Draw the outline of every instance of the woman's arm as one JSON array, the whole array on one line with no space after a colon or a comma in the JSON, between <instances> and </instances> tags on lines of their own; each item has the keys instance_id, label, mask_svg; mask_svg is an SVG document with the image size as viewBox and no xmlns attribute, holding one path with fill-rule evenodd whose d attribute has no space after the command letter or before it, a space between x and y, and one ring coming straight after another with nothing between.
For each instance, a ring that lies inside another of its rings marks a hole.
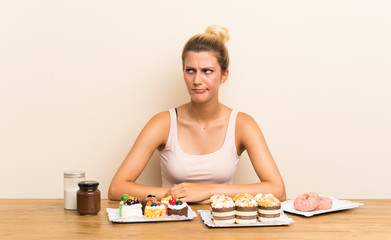
<instances>
[{"instance_id":1,"label":"woman's arm","mask_svg":"<svg viewBox=\"0 0 391 240\"><path fill-rule=\"evenodd\" d=\"M189 202L204 202L208 200L210 196L216 193L223 193L230 196L233 196L239 193L249 193L254 195L258 193L271 193L283 202L286 198L286 195L284 183L280 174L277 166L268 148L262 132L253 118L248 115L243 113L239 113L237 118L235 135L236 133L236 144L238 148L238 152L241 153L246 149L255 171L261 181L257 183L236 185L223 185L219 184L205 185L189 183L181 183L171 188L168 194L173 194Z\"/></svg>"},{"instance_id":2,"label":"woman's arm","mask_svg":"<svg viewBox=\"0 0 391 240\"><path fill-rule=\"evenodd\" d=\"M250 193L271 193L283 202L286 198L285 186L277 166L270 152L261 130L255 120L247 114L239 112L237 120L237 137L238 141L237 143L240 149L246 150L252 163L253 167L261 182L253 184L243 185L242 187Z\"/></svg>"},{"instance_id":3,"label":"woman's arm","mask_svg":"<svg viewBox=\"0 0 391 240\"><path fill-rule=\"evenodd\" d=\"M170 123L170 116L168 111L162 112L156 115L148 122L139 135L133 146L113 178L109 188L108 195L109 199L114 200L119 200L124 193L127 193L140 199L141 200L149 194L153 194L160 198L164 196L168 190L168 188L156 187L142 185L135 182L147 164L155 150L159 148L163 149L169 135Z\"/></svg>"}]
</instances>

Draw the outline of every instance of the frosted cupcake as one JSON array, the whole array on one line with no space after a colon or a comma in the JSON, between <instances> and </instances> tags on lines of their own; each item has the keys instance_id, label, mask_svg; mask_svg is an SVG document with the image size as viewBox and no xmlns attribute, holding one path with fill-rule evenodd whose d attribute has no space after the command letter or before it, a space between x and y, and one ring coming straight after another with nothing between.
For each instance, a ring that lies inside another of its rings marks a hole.
<instances>
[{"instance_id":1,"label":"frosted cupcake","mask_svg":"<svg viewBox=\"0 0 391 240\"><path fill-rule=\"evenodd\" d=\"M271 194L264 194L260 193L255 196L256 201L257 199L258 207L258 217L259 221L264 222L275 221L280 219L281 211L281 205L280 201Z\"/></svg>"},{"instance_id":2,"label":"frosted cupcake","mask_svg":"<svg viewBox=\"0 0 391 240\"><path fill-rule=\"evenodd\" d=\"M233 197L233 201L235 202L240 198L244 198L242 197L247 198L254 198L254 196L248 193L240 193L242 194L238 194Z\"/></svg>"},{"instance_id":3,"label":"frosted cupcake","mask_svg":"<svg viewBox=\"0 0 391 240\"><path fill-rule=\"evenodd\" d=\"M256 223L257 219L257 211L258 205L254 198L246 197L239 197L235 202L235 206L236 214L235 219L236 217L236 223L241 224Z\"/></svg>"},{"instance_id":4,"label":"frosted cupcake","mask_svg":"<svg viewBox=\"0 0 391 240\"><path fill-rule=\"evenodd\" d=\"M218 193L220 194L215 194L210 197L209 201L210 207L211 212L212 210L212 203L217 200L221 198L223 198L227 197L226 195L222 194Z\"/></svg>"},{"instance_id":5,"label":"frosted cupcake","mask_svg":"<svg viewBox=\"0 0 391 240\"><path fill-rule=\"evenodd\" d=\"M215 201L220 198L223 198L227 196L223 194L215 194L211 196L209 202L210 200L210 204L211 204Z\"/></svg>"},{"instance_id":6,"label":"frosted cupcake","mask_svg":"<svg viewBox=\"0 0 391 240\"><path fill-rule=\"evenodd\" d=\"M225 196L224 197L220 196L219 198L214 199L211 205L211 215L213 220L215 224L226 223L235 223L235 205L231 197Z\"/></svg>"}]
</instances>

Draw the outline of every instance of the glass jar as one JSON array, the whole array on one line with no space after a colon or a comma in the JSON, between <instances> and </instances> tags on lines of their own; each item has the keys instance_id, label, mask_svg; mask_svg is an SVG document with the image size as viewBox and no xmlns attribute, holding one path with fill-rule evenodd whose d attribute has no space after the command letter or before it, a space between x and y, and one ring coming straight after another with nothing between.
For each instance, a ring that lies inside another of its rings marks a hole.
<instances>
[{"instance_id":1,"label":"glass jar","mask_svg":"<svg viewBox=\"0 0 391 240\"><path fill-rule=\"evenodd\" d=\"M100 210L100 192L97 188L99 184L97 181L83 181L78 183L79 188L80 188L77 192L77 211L78 211L80 215L96 215Z\"/></svg>"},{"instance_id":2,"label":"glass jar","mask_svg":"<svg viewBox=\"0 0 391 240\"><path fill-rule=\"evenodd\" d=\"M64 173L64 208L70 210L76 210L77 208L77 191L79 190L78 183L81 181L85 181L85 172L81 171L67 171L65 172Z\"/></svg>"}]
</instances>

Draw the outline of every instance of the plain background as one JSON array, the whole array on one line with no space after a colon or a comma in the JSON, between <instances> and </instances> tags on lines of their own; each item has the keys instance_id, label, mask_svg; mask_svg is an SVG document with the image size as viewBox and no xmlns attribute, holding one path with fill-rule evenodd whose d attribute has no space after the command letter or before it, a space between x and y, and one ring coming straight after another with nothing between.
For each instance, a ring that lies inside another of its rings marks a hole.
<instances>
[{"instance_id":1,"label":"plain background","mask_svg":"<svg viewBox=\"0 0 391 240\"><path fill-rule=\"evenodd\" d=\"M180 55L183 46L190 37L204 31L207 26L215 24L228 27L232 39L227 43L231 57L230 78L221 88L220 100L230 107L249 114L256 119L264 134L285 181L288 197L293 198L300 193L312 191L340 198L391 198L389 173L391 166L390 142L391 138L391 2L386 0L276 1L213 1L209 0L183 1L127 1L79 0L57 1L1 0L0 8L0 198L63 198L63 172L69 170L85 170L87 179L99 181L102 198L106 198L110 181L144 125L154 114L182 104L189 100L183 80ZM160 186L160 163L156 153L137 182ZM235 178L235 183L246 183L258 181L247 155L243 154Z\"/></svg>"}]
</instances>

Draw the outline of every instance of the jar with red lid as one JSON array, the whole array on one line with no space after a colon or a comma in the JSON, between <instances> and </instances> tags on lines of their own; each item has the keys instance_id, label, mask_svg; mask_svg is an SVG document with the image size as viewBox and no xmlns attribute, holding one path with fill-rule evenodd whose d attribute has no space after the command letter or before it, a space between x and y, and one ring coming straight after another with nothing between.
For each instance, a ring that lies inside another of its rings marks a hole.
<instances>
[{"instance_id":1,"label":"jar with red lid","mask_svg":"<svg viewBox=\"0 0 391 240\"><path fill-rule=\"evenodd\" d=\"M80 215L96 215L100 210L100 192L97 188L99 184L97 181L82 181L78 183L79 188L80 188L77 192L77 210Z\"/></svg>"}]
</instances>

